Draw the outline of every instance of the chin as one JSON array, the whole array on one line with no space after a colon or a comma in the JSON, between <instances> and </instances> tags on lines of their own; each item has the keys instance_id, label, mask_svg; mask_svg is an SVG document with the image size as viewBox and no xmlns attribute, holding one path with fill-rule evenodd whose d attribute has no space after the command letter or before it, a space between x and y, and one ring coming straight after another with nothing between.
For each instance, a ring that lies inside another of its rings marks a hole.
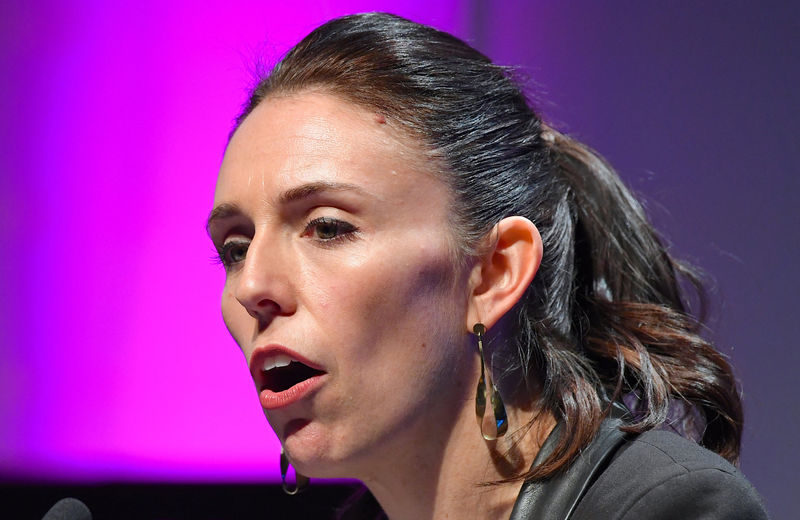
<instances>
[{"instance_id":1,"label":"chin","mask_svg":"<svg viewBox=\"0 0 800 520\"><path fill-rule=\"evenodd\" d=\"M325 454L313 453L309 453L302 448L293 450L285 449L288 457L296 471L308 477L313 478L335 479L338 478L356 478L350 461L346 459L333 458Z\"/></svg>"},{"instance_id":2,"label":"chin","mask_svg":"<svg viewBox=\"0 0 800 520\"><path fill-rule=\"evenodd\" d=\"M326 435L313 431L313 425L311 427L304 431L286 437L284 444L284 450L295 470L302 474L311 478L358 478L358 467L365 464L358 464L369 458L365 449L354 446L349 443L345 444L341 442L342 436ZM331 442L338 438L340 442Z\"/></svg>"},{"instance_id":3,"label":"chin","mask_svg":"<svg viewBox=\"0 0 800 520\"><path fill-rule=\"evenodd\" d=\"M318 478L335 478L341 476L342 460L334 456L338 449L330 442L332 437L321 432L311 423L307 423L299 428L293 427L291 422L285 430L283 449L295 470L309 477Z\"/></svg>"}]
</instances>

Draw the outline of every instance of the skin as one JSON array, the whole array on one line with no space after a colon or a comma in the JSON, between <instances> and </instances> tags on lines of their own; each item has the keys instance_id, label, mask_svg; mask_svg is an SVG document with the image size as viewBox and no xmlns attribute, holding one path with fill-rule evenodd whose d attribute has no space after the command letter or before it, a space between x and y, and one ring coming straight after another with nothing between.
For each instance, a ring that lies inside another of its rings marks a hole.
<instances>
[{"instance_id":1,"label":"skin","mask_svg":"<svg viewBox=\"0 0 800 520\"><path fill-rule=\"evenodd\" d=\"M309 92L268 98L247 117L231 139L222 164L215 195L215 208L228 208L209 221L209 234L227 263L221 310L227 327L249 361L257 347L278 343L307 358L326 373L319 388L290 405L265 411L268 419L296 470L312 477L357 477L368 486L391 518L468 518L507 518L520 484L480 488L476 485L505 477L508 469L527 469L551 426L548 421L495 442L483 441L474 417L474 392L479 373L479 360L469 332L477 320L491 327L513 306L533 279L541 254L541 242L534 225L518 217L503 220L497 227L493 244L485 256L463 265L454 261L454 239L449 232L450 189L431 172L415 142L394 129L383 117L324 93ZM509 405L511 424L526 424L535 410Z\"/></svg>"}]
</instances>

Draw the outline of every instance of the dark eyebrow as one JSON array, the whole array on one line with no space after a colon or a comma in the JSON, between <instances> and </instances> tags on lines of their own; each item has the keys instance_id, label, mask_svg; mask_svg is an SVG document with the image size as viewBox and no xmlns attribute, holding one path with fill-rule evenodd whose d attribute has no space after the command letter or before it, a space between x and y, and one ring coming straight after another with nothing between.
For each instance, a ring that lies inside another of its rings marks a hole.
<instances>
[{"instance_id":1,"label":"dark eyebrow","mask_svg":"<svg viewBox=\"0 0 800 520\"><path fill-rule=\"evenodd\" d=\"M278 199L278 203L285 204L293 202L327 191L354 191L363 194L367 194L364 190L356 185L344 183L318 181L301 185L290 189L281 194Z\"/></svg>"},{"instance_id":2,"label":"dark eyebrow","mask_svg":"<svg viewBox=\"0 0 800 520\"><path fill-rule=\"evenodd\" d=\"M215 220L224 219L243 214L243 212L237 204L233 203L223 203L211 210L207 220L206 227L206 232L210 235L210 227Z\"/></svg>"},{"instance_id":3,"label":"dark eyebrow","mask_svg":"<svg viewBox=\"0 0 800 520\"><path fill-rule=\"evenodd\" d=\"M354 184L320 181L300 185L284 192L279 196L278 201L281 204L287 204L328 191L353 191L364 194L368 193L360 187ZM211 211L207 220L206 227L206 231L210 236L210 228L214 221L233 217L244 214L240 206L235 203L222 203Z\"/></svg>"}]
</instances>

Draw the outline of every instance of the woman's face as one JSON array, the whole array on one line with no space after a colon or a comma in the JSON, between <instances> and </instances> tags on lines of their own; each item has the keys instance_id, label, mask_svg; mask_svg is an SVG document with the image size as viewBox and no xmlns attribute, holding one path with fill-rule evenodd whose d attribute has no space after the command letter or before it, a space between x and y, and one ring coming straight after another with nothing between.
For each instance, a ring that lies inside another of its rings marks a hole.
<instances>
[{"instance_id":1,"label":"woman's face","mask_svg":"<svg viewBox=\"0 0 800 520\"><path fill-rule=\"evenodd\" d=\"M314 476L349 476L363 478L365 469L399 456L439 427L446 428L465 407L471 407L477 373L477 357L467 342L468 271L456 268L449 216L450 190L431 172L413 142L386 124L379 115L323 93L303 93L266 99L241 124L228 146L219 177L208 230L227 268L221 307L226 325L245 354L269 421L298 471Z\"/></svg>"}]
</instances>

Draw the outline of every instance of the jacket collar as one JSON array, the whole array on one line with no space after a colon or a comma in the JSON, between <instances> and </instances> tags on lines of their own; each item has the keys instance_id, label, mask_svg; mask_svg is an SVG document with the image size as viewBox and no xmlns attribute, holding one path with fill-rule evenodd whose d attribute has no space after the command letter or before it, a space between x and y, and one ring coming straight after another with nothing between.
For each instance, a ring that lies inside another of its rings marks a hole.
<instances>
[{"instance_id":1,"label":"jacket collar","mask_svg":"<svg viewBox=\"0 0 800 520\"><path fill-rule=\"evenodd\" d=\"M614 403L608 416L602 423L596 436L584 450L580 453L566 470L548 479L524 483L511 514L510 520L529 520L542 519L553 520L568 519L587 490L606 467L617 450L629 436L620 429L629 413L622 405ZM546 459L553 451L561 434L562 426L560 422L548 437L533 462L534 467Z\"/></svg>"}]
</instances>

